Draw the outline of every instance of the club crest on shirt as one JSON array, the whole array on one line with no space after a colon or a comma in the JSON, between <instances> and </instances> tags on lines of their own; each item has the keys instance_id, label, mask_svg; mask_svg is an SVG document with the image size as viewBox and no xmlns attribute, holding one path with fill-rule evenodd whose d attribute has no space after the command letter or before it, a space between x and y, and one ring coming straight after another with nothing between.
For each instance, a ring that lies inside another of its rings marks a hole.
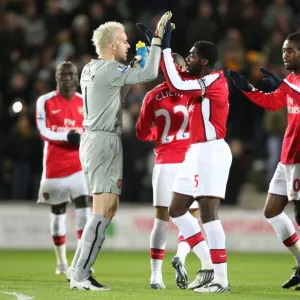
<instances>
[{"instance_id":1,"label":"club crest on shirt","mask_svg":"<svg viewBox=\"0 0 300 300\"><path fill-rule=\"evenodd\" d=\"M78 109L79 114L83 115L83 107L81 106L79 106Z\"/></svg>"}]
</instances>

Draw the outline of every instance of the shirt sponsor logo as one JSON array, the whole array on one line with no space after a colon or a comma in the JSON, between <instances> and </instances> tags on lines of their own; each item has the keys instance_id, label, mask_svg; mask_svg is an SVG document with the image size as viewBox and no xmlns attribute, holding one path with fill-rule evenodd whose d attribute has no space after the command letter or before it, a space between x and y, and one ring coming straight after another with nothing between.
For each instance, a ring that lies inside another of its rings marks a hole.
<instances>
[{"instance_id":1,"label":"shirt sponsor logo","mask_svg":"<svg viewBox=\"0 0 300 300\"><path fill-rule=\"evenodd\" d=\"M122 73L126 72L128 69L128 67L124 65L120 65L117 67L117 71L118 70Z\"/></svg>"},{"instance_id":2,"label":"shirt sponsor logo","mask_svg":"<svg viewBox=\"0 0 300 300\"><path fill-rule=\"evenodd\" d=\"M298 106L288 106L288 107L287 109L289 114L300 114L300 107Z\"/></svg>"}]
</instances>

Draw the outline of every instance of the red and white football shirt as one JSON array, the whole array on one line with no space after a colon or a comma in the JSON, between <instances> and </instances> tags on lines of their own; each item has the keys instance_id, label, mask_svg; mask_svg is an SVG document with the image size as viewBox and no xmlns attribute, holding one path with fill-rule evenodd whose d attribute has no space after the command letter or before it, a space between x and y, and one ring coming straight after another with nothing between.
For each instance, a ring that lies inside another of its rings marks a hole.
<instances>
[{"instance_id":1,"label":"red and white football shirt","mask_svg":"<svg viewBox=\"0 0 300 300\"><path fill-rule=\"evenodd\" d=\"M174 64L171 49L165 49L163 52L163 62L162 67L169 89L174 93L181 93L189 98L188 108L189 114L190 138L192 144L225 138L226 132L226 124L229 111L229 104L228 99L229 93L226 79L222 71L215 71L199 79L187 79L187 76L178 73ZM203 86L203 82L205 82L205 87Z\"/></svg>"},{"instance_id":2,"label":"red and white football shirt","mask_svg":"<svg viewBox=\"0 0 300 300\"><path fill-rule=\"evenodd\" d=\"M188 117L187 102L188 98L180 93L174 93L169 90L167 83L159 85L149 92L147 94L144 100L136 127L136 132L137 136L140 140L149 141L156 140L156 146L155 150L156 156L156 164L180 163L184 161L185 154L190 144L189 135ZM152 127L153 123L155 123L156 127Z\"/></svg>"},{"instance_id":3,"label":"red and white football shirt","mask_svg":"<svg viewBox=\"0 0 300 300\"><path fill-rule=\"evenodd\" d=\"M38 98L36 108L36 118L37 126L41 136L45 143L44 144L43 173L42 178L59 178L69 176L77 172L82 170L81 164L79 158L79 147L70 144L67 140L67 133L72 129L82 134L83 130L82 124L83 120L83 101L82 96L78 93L74 93L74 95L69 101L61 96L58 91L53 91Z\"/></svg>"},{"instance_id":4,"label":"red and white football shirt","mask_svg":"<svg viewBox=\"0 0 300 300\"><path fill-rule=\"evenodd\" d=\"M287 105L288 119L288 124L286 129L282 146L281 157L281 164L293 164L300 163L300 74L296 75L291 72L286 78L277 90L271 93L264 93L257 90L249 92L243 92L250 100L260 106L270 110L277 110Z\"/></svg>"}]
</instances>

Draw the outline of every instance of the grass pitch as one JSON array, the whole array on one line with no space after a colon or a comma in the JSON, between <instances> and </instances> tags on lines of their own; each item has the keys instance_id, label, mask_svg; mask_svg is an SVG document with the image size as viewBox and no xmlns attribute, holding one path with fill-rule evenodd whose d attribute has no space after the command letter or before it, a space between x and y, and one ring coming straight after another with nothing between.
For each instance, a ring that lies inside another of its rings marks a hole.
<instances>
[{"instance_id":1,"label":"grass pitch","mask_svg":"<svg viewBox=\"0 0 300 300\"><path fill-rule=\"evenodd\" d=\"M236 300L240 299L251 300L280 299L284 300L295 299L300 299L300 291L286 290L281 289L281 284L288 279L291 275L294 264L293 258L289 255L271 254L244 254L228 253L228 263L229 277L232 290L231 294L199 294L192 291L178 289L174 280L175 276L170 263L173 253L166 254L163 269L164 282L167 288L166 290L151 290L149 286L150 266L148 253L132 252L104 252L99 254L95 267L96 271L95 277L102 283L112 287L113 291L107 292L75 291L70 290L67 282L63 276L55 275L55 261L54 252L50 251L0 251L0 300L29 300L30 298L19 298L15 295L7 294L2 292L19 293L32 297L36 300L70 300L109 299L136 300L195 299L229 299ZM195 255L189 254L187 263L190 281L194 279L199 265ZM70 252L68 256L70 262L74 252Z\"/></svg>"}]
</instances>

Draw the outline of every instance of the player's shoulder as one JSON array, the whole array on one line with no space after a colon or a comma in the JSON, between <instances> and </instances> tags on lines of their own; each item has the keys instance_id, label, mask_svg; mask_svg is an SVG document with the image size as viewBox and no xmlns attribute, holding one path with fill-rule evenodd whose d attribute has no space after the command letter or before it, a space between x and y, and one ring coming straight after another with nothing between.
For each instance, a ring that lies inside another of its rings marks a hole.
<instances>
[{"instance_id":1,"label":"player's shoulder","mask_svg":"<svg viewBox=\"0 0 300 300\"><path fill-rule=\"evenodd\" d=\"M37 102L42 103L40 102L44 103L49 100L53 99L57 96L57 92L55 91L51 91L51 92L44 94L40 96L39 97L37 100Z\"/></svg>"},{"instance_id":2,"label":"player's shoulder","mask_svg":"<svg viewBox=\"0 0 300 300\"><path fill-rule=\"evenodd\" d=\"M81 95L79 92L75 92L74 96L75 98L80 100L81 102L83 99L82 93Z\"/></svg>"}]
</instances>

